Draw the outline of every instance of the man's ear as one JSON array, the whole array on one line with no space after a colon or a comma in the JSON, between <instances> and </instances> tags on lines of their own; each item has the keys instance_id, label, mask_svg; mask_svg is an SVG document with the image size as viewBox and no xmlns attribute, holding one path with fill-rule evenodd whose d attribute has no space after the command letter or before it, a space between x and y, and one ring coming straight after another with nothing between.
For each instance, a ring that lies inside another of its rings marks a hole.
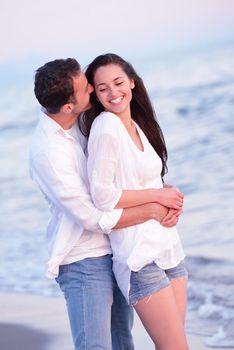
<instances>
[{"instance_id":1,"label":"man's ear","mask_svg":"<svg viewBox=\"0 0 234 350\"><path fill-rule=\"evenodd\" d=\"M67 114L71 113L71 112L73 108L73 107L72 103L68 103L64 105L61 107L61 112L65 114Z\"/></svg>"}]
</instances>

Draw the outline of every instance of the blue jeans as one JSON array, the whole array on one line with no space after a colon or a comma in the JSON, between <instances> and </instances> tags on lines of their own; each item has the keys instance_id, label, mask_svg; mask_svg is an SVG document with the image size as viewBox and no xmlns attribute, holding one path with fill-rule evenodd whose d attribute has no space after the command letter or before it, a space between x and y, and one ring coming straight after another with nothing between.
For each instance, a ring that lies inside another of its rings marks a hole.
<instances>
[{"instance_id":1,"label":"blue jeans","mask_svg":"<svg viewBox=\"0 0 234 350\"><path fill-rule=\"evenodd\" d=\"M116 283L112 270L112 255L107 255L102 257L92 258L88 258L66 265L60 266L58 278L56 280L64 294L66 301L75 350L133 350L134 348L131 332L133 324L133 309L126 302Z\"/></svg>"}]
</instances>

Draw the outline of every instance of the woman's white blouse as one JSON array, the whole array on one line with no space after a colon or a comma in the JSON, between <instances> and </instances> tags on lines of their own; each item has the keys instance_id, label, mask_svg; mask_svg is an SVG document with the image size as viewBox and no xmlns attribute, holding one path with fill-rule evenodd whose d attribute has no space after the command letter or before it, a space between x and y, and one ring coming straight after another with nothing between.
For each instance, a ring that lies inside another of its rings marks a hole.
<instances>
[{"instance_id":1,"label":"woman's white blouse","mask_svg":"<svg viewBox=\"0 0 234 350\"><path fill-rule=\"evenodd\" d=\"M108 112L102 112L95 120L92 126L88 144L88 171L91 193L94 202L97 207L102 210L112 210L118 202L124 189L138 189L163 188L161 177L162 161L151 145L143 132L137 124L136 125L144 150L142 151L136 146L119 117L112 113ZM176 227L166 228L160 225L160 223L154 220L150 220L144 223L126 228L113 230L110 236L111 244L113 252L113 268L118 284L126 298L128 300L130 284L130 277L131 271L138 271L147 264L154 262L163 269L167 269L175 267L185 256Z\"/></svg>"}]
</instances>

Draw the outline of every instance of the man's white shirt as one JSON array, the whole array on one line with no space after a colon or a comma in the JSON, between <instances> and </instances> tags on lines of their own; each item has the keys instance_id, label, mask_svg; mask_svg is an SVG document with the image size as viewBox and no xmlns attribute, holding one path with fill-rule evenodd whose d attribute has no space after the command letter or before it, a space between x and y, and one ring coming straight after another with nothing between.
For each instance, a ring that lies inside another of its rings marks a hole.
<instances>
[{"instance_id":1,"label":"man's white shirt","mask_svg":"<svg viewBox=\"0 0 234 350\"><path fill-rule=\"evenodd\" d=\"M41 111L40 120L33 135L30 150L30 159L29 161L31 178L39 187L48 202L51 213L51 217L47 229L47 240L50 257L48 263L47 276L53 278L58 277L59 265L68 264L89 257L96 257L111 253L109 239L107 235L116 224L122 213L122 209L117 209L107 212L102 212L95 207L90 196L87 174L87 162L84 150L86 146L86 141L76 124L69 130L65 130L51 118Z\"/></svg>"}]
</instances>

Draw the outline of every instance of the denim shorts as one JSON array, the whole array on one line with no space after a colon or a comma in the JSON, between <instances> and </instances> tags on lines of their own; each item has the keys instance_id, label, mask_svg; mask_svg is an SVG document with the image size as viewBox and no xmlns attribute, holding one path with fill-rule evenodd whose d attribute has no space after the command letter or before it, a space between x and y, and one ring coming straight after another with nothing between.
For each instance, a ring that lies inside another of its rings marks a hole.
<instances>
[{"instance_id":1,"label":"denim shorts","mask_svg":"<svg viewBox=\"0 0 234 350\"><path fill-rule=\"evenodd\" d=\"M176 267L165 270L161 268L154 262L149 264L145 266L140 270L136 272L131 271L130 283L130 287L129 300L131 305L135 305L139 300L154 293L159 291L164 288L170 285L170 281L173 279L183 277L188 277L188 273L183 259Z\"/></svg>"}]
</instances>

